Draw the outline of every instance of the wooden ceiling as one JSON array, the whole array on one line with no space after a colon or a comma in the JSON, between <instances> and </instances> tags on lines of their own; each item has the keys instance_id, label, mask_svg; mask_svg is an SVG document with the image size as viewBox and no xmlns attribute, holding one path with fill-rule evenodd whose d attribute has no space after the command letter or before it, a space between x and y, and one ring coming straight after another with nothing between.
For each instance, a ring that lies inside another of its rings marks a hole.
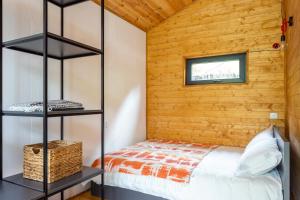
<instances>
[{"instance_id":1,"label":"wooden ceiling","mask_svg":"<svg viewBox=\"0 0 300 200\"><path fill-rule=\"evenodd\" d=\"M105 5L106 9L110 11L120 17L132 24L145 31L149 30L177 12L181 10L185 7L190 4L196 0L105 0ZM99 4L101 0L95 0L93 1Z\"/></svg>"}]
</instances>

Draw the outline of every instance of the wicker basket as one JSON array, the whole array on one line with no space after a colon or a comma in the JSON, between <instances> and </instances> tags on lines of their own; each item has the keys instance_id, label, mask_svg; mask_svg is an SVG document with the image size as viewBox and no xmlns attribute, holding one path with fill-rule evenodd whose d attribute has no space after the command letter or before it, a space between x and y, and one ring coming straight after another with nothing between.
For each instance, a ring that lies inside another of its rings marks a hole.
<instances>
[{"instance_id":1,"label":"wicker basket","mask_svg":"<svg viewBox=\"0 0 300 200\"><path fill-rule=\"evenodd\" d=\"M81 171L82 169L82 142L53 141L48 143L48 183L51 183ZM24 148L24 154L23 177L29 179L39 181L43 181L43 144L34 144L32 145L26 145Z\"/></svg>"}]
</instances>

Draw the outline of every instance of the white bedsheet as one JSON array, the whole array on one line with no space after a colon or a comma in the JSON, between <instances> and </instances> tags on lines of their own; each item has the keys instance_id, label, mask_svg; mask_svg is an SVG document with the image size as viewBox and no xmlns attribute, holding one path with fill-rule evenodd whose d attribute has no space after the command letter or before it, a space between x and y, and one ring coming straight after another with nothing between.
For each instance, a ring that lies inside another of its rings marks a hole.
<instances>
[{"instance_id":1,"label":"white bedsheet","mask_svg":"<svg viewBox=\"0 0 300 200\"><path fill-rule=\"evenodd\" d=\"M283 200L281 181L277 170L262 176L254 178L239 178L234 176L234 172L237 166L240 157L243 151L241 148L225 147L222 146L209 153L193 172L190 183L186 184L174 182L159 178L133 175L118 173L114 174L106 173L105 178L105 184L137 191L172 200Z\"/></svg>"}]
</instances>

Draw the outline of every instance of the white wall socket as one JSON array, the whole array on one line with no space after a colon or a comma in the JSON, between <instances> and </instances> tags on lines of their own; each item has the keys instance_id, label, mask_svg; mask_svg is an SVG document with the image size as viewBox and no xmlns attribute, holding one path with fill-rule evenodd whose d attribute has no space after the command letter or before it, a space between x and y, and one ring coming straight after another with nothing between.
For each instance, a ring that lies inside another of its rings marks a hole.
<instances>
[{"instance_id":1,"label":"white wall socket","mask_svg":"<svg viewBox=\"0 0 300 200\"><path fill-rule=\"evenodd\" d=\"M271 112L270 115L270 117L269 117L271 120L278 119L278 113L274 112Z\"/></svg>"}]
</instances>

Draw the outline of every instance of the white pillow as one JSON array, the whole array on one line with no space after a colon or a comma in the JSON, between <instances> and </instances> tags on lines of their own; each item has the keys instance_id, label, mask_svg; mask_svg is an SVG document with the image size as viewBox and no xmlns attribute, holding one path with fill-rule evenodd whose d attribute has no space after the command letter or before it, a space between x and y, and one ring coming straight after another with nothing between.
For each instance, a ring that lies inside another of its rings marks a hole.
<instances>
[{"instance_id":1,"label":"white pillow","mask_svg":"<svg viewBox=\"0 0 300 200\"><path fill-rule=\"evenodd\" d=\"M270 171L278 166L282 159L282 155L278 148L277 143L275 138L268 138L270 139L265 138L265 139L257 141L245 149L245 150L241 157L239 165L235 172L236 177L237 176L255 176L264 174Z\"/></svg>"},{"instance_id":2,"label":"white pillow","mask_svg":"<svg viewBox=\"0 0 300 200\"><path fill-rule=\"evenodd\" d=\"M273 133L273 125L271 125L271 126L264 130L260 132L250 141L246 147L246 149L249 148L258 142L265 139L269 139L274 138Z\"/></svg>"}]
</instances>

